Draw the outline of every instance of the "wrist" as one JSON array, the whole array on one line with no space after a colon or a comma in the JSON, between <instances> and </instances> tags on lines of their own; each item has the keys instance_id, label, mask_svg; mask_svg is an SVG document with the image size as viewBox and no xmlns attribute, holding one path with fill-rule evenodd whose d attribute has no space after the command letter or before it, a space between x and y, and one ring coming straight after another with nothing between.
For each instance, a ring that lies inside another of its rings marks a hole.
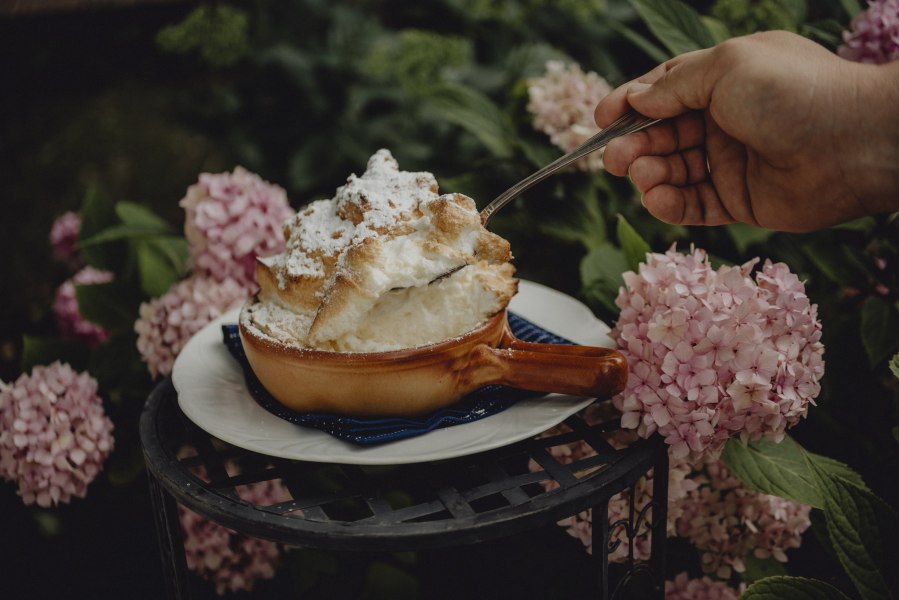
<instances>
[{"instance_id":1,"label":"wrist","mask_svg":"<svg viewBox=\"0 0 899 600\"><path fill-rule=\"evenodd\" d=\"M855 148L855 167L849 175L856 179L853 185L857 191L859 201L867 214L878 214L899 211L899 61L880 65L865 65L857 64L859 79L856 104L858 129L855 135L858 144Z\"/></svg>"}]
</instances>

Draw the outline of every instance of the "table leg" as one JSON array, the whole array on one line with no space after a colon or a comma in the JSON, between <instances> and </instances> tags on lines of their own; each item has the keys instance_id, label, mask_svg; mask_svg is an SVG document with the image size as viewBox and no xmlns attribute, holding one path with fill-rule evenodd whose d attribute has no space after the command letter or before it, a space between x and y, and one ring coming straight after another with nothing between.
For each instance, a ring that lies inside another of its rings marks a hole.
<instances>
[{"instance_id":1,"label":"table leg","mask_svg":"<svg viewBox=\"0 0 899 600\"><path fill-rule=\"evenodd\" d=\"M174 498L164 490L152 473L148 472L149 488L153 510L159 550L167 597L173 600L189 600L190 594L187 566L184 551L183 540L176 502Z\"/></svg>"},{"instance_id":2,"label":"table leg","mask_svg":"<svg viewBox=\"0 0 899 600\"><path fill-rule=\"evenodd\" d=\"M668 493L668 479L669 459L666 445L660 443L661 447L656 450L653 471L654 475L653 480L653 510L651 548L651 559L652 571L656 578L656 597L660 599L664 598L665 591L666 563L666 553Z\"/></svg>"}]
</instances>

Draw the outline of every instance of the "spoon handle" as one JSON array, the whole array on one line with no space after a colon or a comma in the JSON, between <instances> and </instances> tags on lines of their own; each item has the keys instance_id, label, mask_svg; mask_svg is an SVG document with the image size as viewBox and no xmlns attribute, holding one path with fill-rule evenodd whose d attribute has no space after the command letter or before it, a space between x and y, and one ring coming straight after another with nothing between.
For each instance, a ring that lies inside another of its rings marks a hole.
<instances>
[{"instance_id":1,"label":"spoon handle","mask_svg":"<svg viewBox=\"0 0 899 600\"><path fill-rule=\"evenodd\" d=\"M639 131L654 124L658 123L661 119L655 119L644 116L633 111L629 111L570 152L564 155L517 183L501 194L486 206L480 213L482 223L486 225L494 213L525 191L571 163L591 153L604 147L612 140L618 137Z\"/></svg>"}]
</instances>

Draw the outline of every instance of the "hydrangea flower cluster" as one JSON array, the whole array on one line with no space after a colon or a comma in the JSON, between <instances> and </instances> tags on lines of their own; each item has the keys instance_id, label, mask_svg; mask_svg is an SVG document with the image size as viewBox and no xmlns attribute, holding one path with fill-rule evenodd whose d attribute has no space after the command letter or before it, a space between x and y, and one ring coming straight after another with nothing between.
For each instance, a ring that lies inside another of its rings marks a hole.
<instances>
[{"instance_id":1,"label":"hydrangea flower cluster","mask_svg":"<svg viewBox=\"0 0 899 600\"><path fill-rule=\"evenodd\" d=\"M682 572L673 579L665 582L665 600L737 600L745 589L745 584L741 584L739 589L734 589L722 581L715 581L706 576L696 579L690 579L687 572Z\"/></svg>"},{"instance_id":2,"label":"hydrangea flower cluster","mask_svg":"<svg viewBox=\"0 0 899 600\"><path fill-rule=\"evenodd\" d=\"M745 440L756 440L763 436L778 442L786 429L801 420L820 390L820 380L824 373L823 348L817 309L806 296L803 283L783 264L764 263L754 282L749 275L757 259L738 267L723 266L713 270L703 250L695 249L684 255L671 248L666 254L648 254L638 273L627 272L615 304L622 310L611 335L629 362L629 377L626 390L613 401L622 414L622 427L635 428L644 438L658 431L671 447L673 457L697 459L718 454L729 437L739 435Z\"/></svg>"},{"instance_id":3,"label":"hydrangea flower cluster","mask_svg":"<svg viewBox=\"0 0 899 600\"><path fill-rule=\"evenodd\" d=\"M227 592L251 591L258 580L273 578L280 563L280 550L276 543L238 533L203 517L178 504L179 518L185 538L184 543L187 566L205 580L212 582L218 595L223 595ZM269 505L290 500L290 494L280 481L271 480L237 487L236 491L243 501L261 505ZM235 464L230 461L224 466L231 477L238 472ZM199 467L196 474L202 478L206 477L204 469Z\"/></svg>"},{"instance_id":4,"label":"hydrangea flower cluster","mask_svg":"<svg viewBox=\"0 0 899 600\"><path fill-rule=\"evenodd\" d=\"M676 519L675 528L678 536L689 539L699 551L703 570L726 579L731 575L731 571L743 572L745 568L744 560L751 553L760 558L774 557L778 562L787 562L786 550L800 547L802 534L810 525L810 507L793 501L747 489L729 471L722 461L712 461L693 476L700 486L688 493L681 503L681 515Z\"/></svg>"},{"instance_id":5,"label":"hydrangea flower cluster","mask_svg":"<svg viewBox=\"0 0 899 600\"><path fill-rule=\"evenodd\" d=\"M836 50L841 57L857 62L879 64L899 59L899 0L869 0L867 9L853 19L850 31L843 32L843 44Z\"/></svg>"},{"instance_id":6,"label":"hydrangea flower cluster","mask_svg":"<svg viewBox=\"0 0 899 600\"><path fill-rule=\"evenodd\" d=\"M185 234L190 246L193 270L191 277L177 283L164 295L142 305L134 328L138 335L138 349L153 376L168 375L178 354L188 339L205 325L256 292L255 259L284 251L283 224L294 214L283 189L262 180L259 176L238 167L231 173L201 174L198 183L190 187L180 204L186 211Z\"/></svg>"},{"instance_id":7,"label":"hydrangea flower cluster","mask_svg":"<svg viewBox=\"0 0 899 600\"><path fill-rule=\"evenodd\" d=\"M675 519L681 514L680 501L696 488L698 484L688 478L692 468L683 461L673 460L669 462L668 517L667 529L669 537L675 533L674 527ZM628 519L632 502L637 511L651 502L653 480L651 471L637 482L633 500L629 488L615 495L608 502L608 519L610 524ZM592 509L588 509L561 520L558 524L564 527L571 536L577 538L585 547L588 553L592 554ZM596 455L596 451L584 441L580 441L551 447L547 449L561 464L569 464ZM625 562L628 558L630 543L625 530L617 526L610 533L619 544L609 555L610 562ZM648 529L642 526L634 538L634 557L638 560L647 560L651 553L651 537ZM590 405L582 414L584 421L590 426L612 419L608 403ZM632 431L618 430L611 433L606 441L614 448L625 448L637 438ZM564 423L545 432L541 438L571 431ZM555 481L545 481L542 486L548 491L559 487ZM530 468L537 471L540 467L532 462Z\"/></svg>"},{"instance_id":8,"label":"hydrangea flower cluster","mask_svg":"<svg viewBox=\"0 0 899 600\"><path fill-rule=\"evenodd\" d=\"M208 277L195 277L179 281L164 295L142 304L139 309L139 317L135 324L135 330L138 335L137 344L138 350L153 377L170 374L176 358L187 341L205 325L246 299L251 293L247 287L230 278L220 282Z\"/></svg>"},{"instance_id":9,"label":"hydrangea flower cluster","mask_svg":"<svg viewBox=\"0 0 899 600\"><path fill-rule=\"evenodd\" d=\"M47 507L69 502L73 496L84 498L89 485L102 469L103 463L114 447L113 424L105 414L101 398L97 394L97 382L86 373L78 373L67 364L58 361L46 366L35 366L30 375L23 374L12 384L0 384L0 477L18 484L18 493L26 504Z\"/></svg>"},{"instance_id":10,"label":"hydrangea flower cluster","mask_svg":"<svg viewBox=\"0 0 899 600\"><path fill-rule=\"evenodd\" d=\"M107 283L113 280L113 273L86 266L65 282L57 289L52 309L58 327L61 334L66 337L80 339L92 347L104 341L108 336L108 332L101 326L83 318L80 313L76 296L75 285L93 285Z\"/></svg>"},{"instance_id":11,"label":"hydrangea flower cluster","mask_svg":"<svg viewBox=\"0 0 899 600\"><path fill-rule=\"evenodd\" d=\"M81 227L81 219L78 213L70 211L61 215L54 220L49 237L54 258L66 264L74 271L80 264L80 259L76 251L76 246Z\"/></svg>"},{"instance_id":12,"label":"hydrangea flower cluster","mask_svg":"<svg viewBox=\"0 0 899 600\"><path fill-rule=\"evenodd\" d=\"M190 246L194 274L206 275L218 281L232 279L248 287L255 286L255 259L284 251L283 223L294 215L283 189L238 166L232 173L201 174L198 183L189 187L186 196L180 202L186 213L185 234Z\"/></svg>"},{"instance_id":13,"label":"hydrangea flower cluster","mask_svg":"<svg viewBox=\"0 0 899 600\"><path fill-rule=\"evenodd\" d=\"M551 142L565 152L571 151L599 131L594 120L594 110L599 100L611 92L612 88L604 79L594 72L585 72L576 64L565 65L562 61L548 61L545 74L541 77L530 80L528 88L529 101L526 109L535 115L533 126L548 135ZM594 152L575 163L581 170L596 171L603 168L601 152Z\"/></svg>"}]
</instances>

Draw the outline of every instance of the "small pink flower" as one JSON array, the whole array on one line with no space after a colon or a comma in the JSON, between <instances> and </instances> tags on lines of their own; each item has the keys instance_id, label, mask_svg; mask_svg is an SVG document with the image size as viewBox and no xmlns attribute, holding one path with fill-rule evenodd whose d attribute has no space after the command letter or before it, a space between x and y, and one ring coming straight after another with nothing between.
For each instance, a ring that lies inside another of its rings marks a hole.
<instances>
[{"instance_id":1,"label":"small pink flower","mask_svg":"<svg viewBox=\"0 0 899 600\"><path fill-rule=\"evenodd\" d=\"M18 484L18 493L26 505L36 504L44 508L69 502L73 496L83 498L87 492L87 487L101 471L103 463L114 447L113 424L105 414L102 401L97 394L97 382L86 373L77 373L67 364L55 362L47 366L35 366L30 375L23 374L12 384L0 384L0 477Z\"/></svg>"},{"instance_id":2,"label":"small pink flower","mask_svg":"<svg viewBox=\"0 0 899 600\"><path fill-rule=\"evenodd\" d=\"M223 595L227 592L252 591L257 581L273 578L280 563L280 550L276 543L238 533L203 517L179 504L179 517L184 537L184 547L188 568L205 580L212 582L218 595ZM256 505L268 505L288 501L292 498L285 486L277 479L237 487L236 491L242 500ZM230 460L225 466L229 475L234 476L239 473L237 466ZM206 479L205 469L199 467L195 472L201 479Z\"/></svg>"},{"instance_id":3,"label":"small pink flower","mask_svg":"<svg viewBox=\"0 0 899 600\"><path fill-rule=\"evenodd\" d=\"M739 589L734 589L722 581L715 581L705 576L698 579L690 579L687 572L682 572L673 579L665 582L665 600L737 600L745 589L745 584L741 584Z\"/></svg>"},{"instance_id":4,"label":"small pink flower","mask_svg":"<svg viewBox=\"0 0 899 600\"><path fill-rule=\"evenodd\" d=\"M823 348L816 306L810 303L801 281L784 265L766 262L753 280L749 275L757 259L738 267L723 266L713 270L701 249L683 255L672 249L664 254L649 254L637 273L627 272L616 302L621 312L611 335L629 362L629 378L625 391L612 400L622 413L622 427L634 429L644 438L658 431L671 446L673 458L694 460L716 455L732 435L751 441L763 437L778 441L787 429L803 418L819 392L824 369Z\"/></svg>"},{"instance_id":5,"label":"small pink flower","mask_svg":"<svg viewBox=\"0 0 899 600\"><path fill-rule=\"evenodd\" d=\"M138 334L137 348L153 377L169 374L176 358L187 341L204 326L250 296L251 292L247 286L229 278L219 281L206 277L194 276L176 283L165 295L141 304L138 317L133 330Z\"/></svg>"},{"instance_id":6,"label":"small pink flower","mask_svg":"<svg viewBox=\"0 0 899 600\"><path fill-rule=\"evenodd\" d=\"M688 539L700 552L702 570L727 579L732 571L743 572L745 568L745 559L751 554L761 558L773 557L780 562L787 562L786 550L800 547L802 534L810 525L810 507L783 498L759 493L744 487L740 481L731 475L722 461L711 461L690 475L698 485L680 501L680 514L676 517L675 530L677 535Z\"/></svg>"},{"instance_id":7,"label":"small pink flower","mask_svg":"<svg viewBox=\"0 0 899 600\"><path fill-rule=\"evenodd\" d=\"M113 280L113 273L86 266L75 274L72 278L64 282L57 290L54 302L52 307L58 328L63 336L82 340L91 347L95 346L103 341L108 337L108 333L103 327L83 318L80 313L76 296L75 285L91 285L107 283Z\"/></svg>"},{"instance_id":8,"label":"small pink flower","mask_svg":"<svg viewBox=\"0 0 899 600\"><path fill-rule=\"evenodd\" d=\"M76 252L76 246L81 227L81 219L78 213L70 211L59 216L53 223L49 237L54 257L58 260L68 265L73 270L77 269L81 262Z\"/></svg>"},{"instance_id":9,"label":"small pink flower","mask_svg":"<svg viewBox=\"0 0 899 600\"><path fill-rule=\"evenodd\" d=\"M549 136L551 142L565 152L571 151L599 131L594 120L594 110L599 100L611 92L611 86L595 72L584 73L577 64L566 65L560 61L548 61L545 76L530 80L528 89L529 101L526 109L535 115L533 126ZM595 152L575 163L581 170L595 171L602 169L601 152Z\"/></svg>"},{"instance_id":10,"label":"small pink flower","mask_svg":"<svg viewBox=\"0 0 899 600\"><path fill-rule=\"evenodd\" d=\"M867 9L852 20L851 31L843 31L843 44L836 50L841 57L857 62L879 64L899 59L899 0L869 0Z\"/></svg>"},{"instance_id":11,"label":"small pink flower","mask_svg":"<svg viewBox=\"0 0 899 600\"><path fill-rule=\"evenodd\" d=\"M637 512L652 501L653 476L651 471L637 482L633 500L629 488L615 495L609 500L607 517L610 525L628 521L632 501ZM680 500L696 488L696 484L688 478L691 468L685 462L672 459L669 464L668 481L668 535L674 535L674 522L680 514ZM592 508L559 521L559 525L565 527L570 535L578 539L585 547L588 553L593 554L592 536L593 520ZM563 464L569 464L597 454L587 442L580 441L575 443L553 446L547 450ZM610 542L618 546L610 553L609 558L611 562L623 562L628 560L630 542L625 529L618 524L610 530ZM638 560L646 560L651 555L651 536L645 522L634 539L634 557ZM607 421L613 416L607 403L590 405L583 413L584 422L591 425ZM616 430L609 435L607 440L614 448L624 448L637 439L635 433L624 430ZM543 433L540 438L571 431L563 424ZM550 490L559 487L553 480L543 483L545 489ZM532 463L529 467L533 470L539 469L538 465Z\"/></svg>"},{"instance_id":12,"label":"small pink flower","mask_svg":"<svg viewBox=\"0 0 899 600\"><path fill-rule=\"evenodd\" d=\"M230 278L243 285L255 285L255 258L281 253L284 249L283 224L295 214L289 205L285 190L238 166L232 173L200 174L198 183L189 187L186 197L180 201L186 213L185 232L190 248L194 273L220 281Z\"/></svg>"}]
</instances>

